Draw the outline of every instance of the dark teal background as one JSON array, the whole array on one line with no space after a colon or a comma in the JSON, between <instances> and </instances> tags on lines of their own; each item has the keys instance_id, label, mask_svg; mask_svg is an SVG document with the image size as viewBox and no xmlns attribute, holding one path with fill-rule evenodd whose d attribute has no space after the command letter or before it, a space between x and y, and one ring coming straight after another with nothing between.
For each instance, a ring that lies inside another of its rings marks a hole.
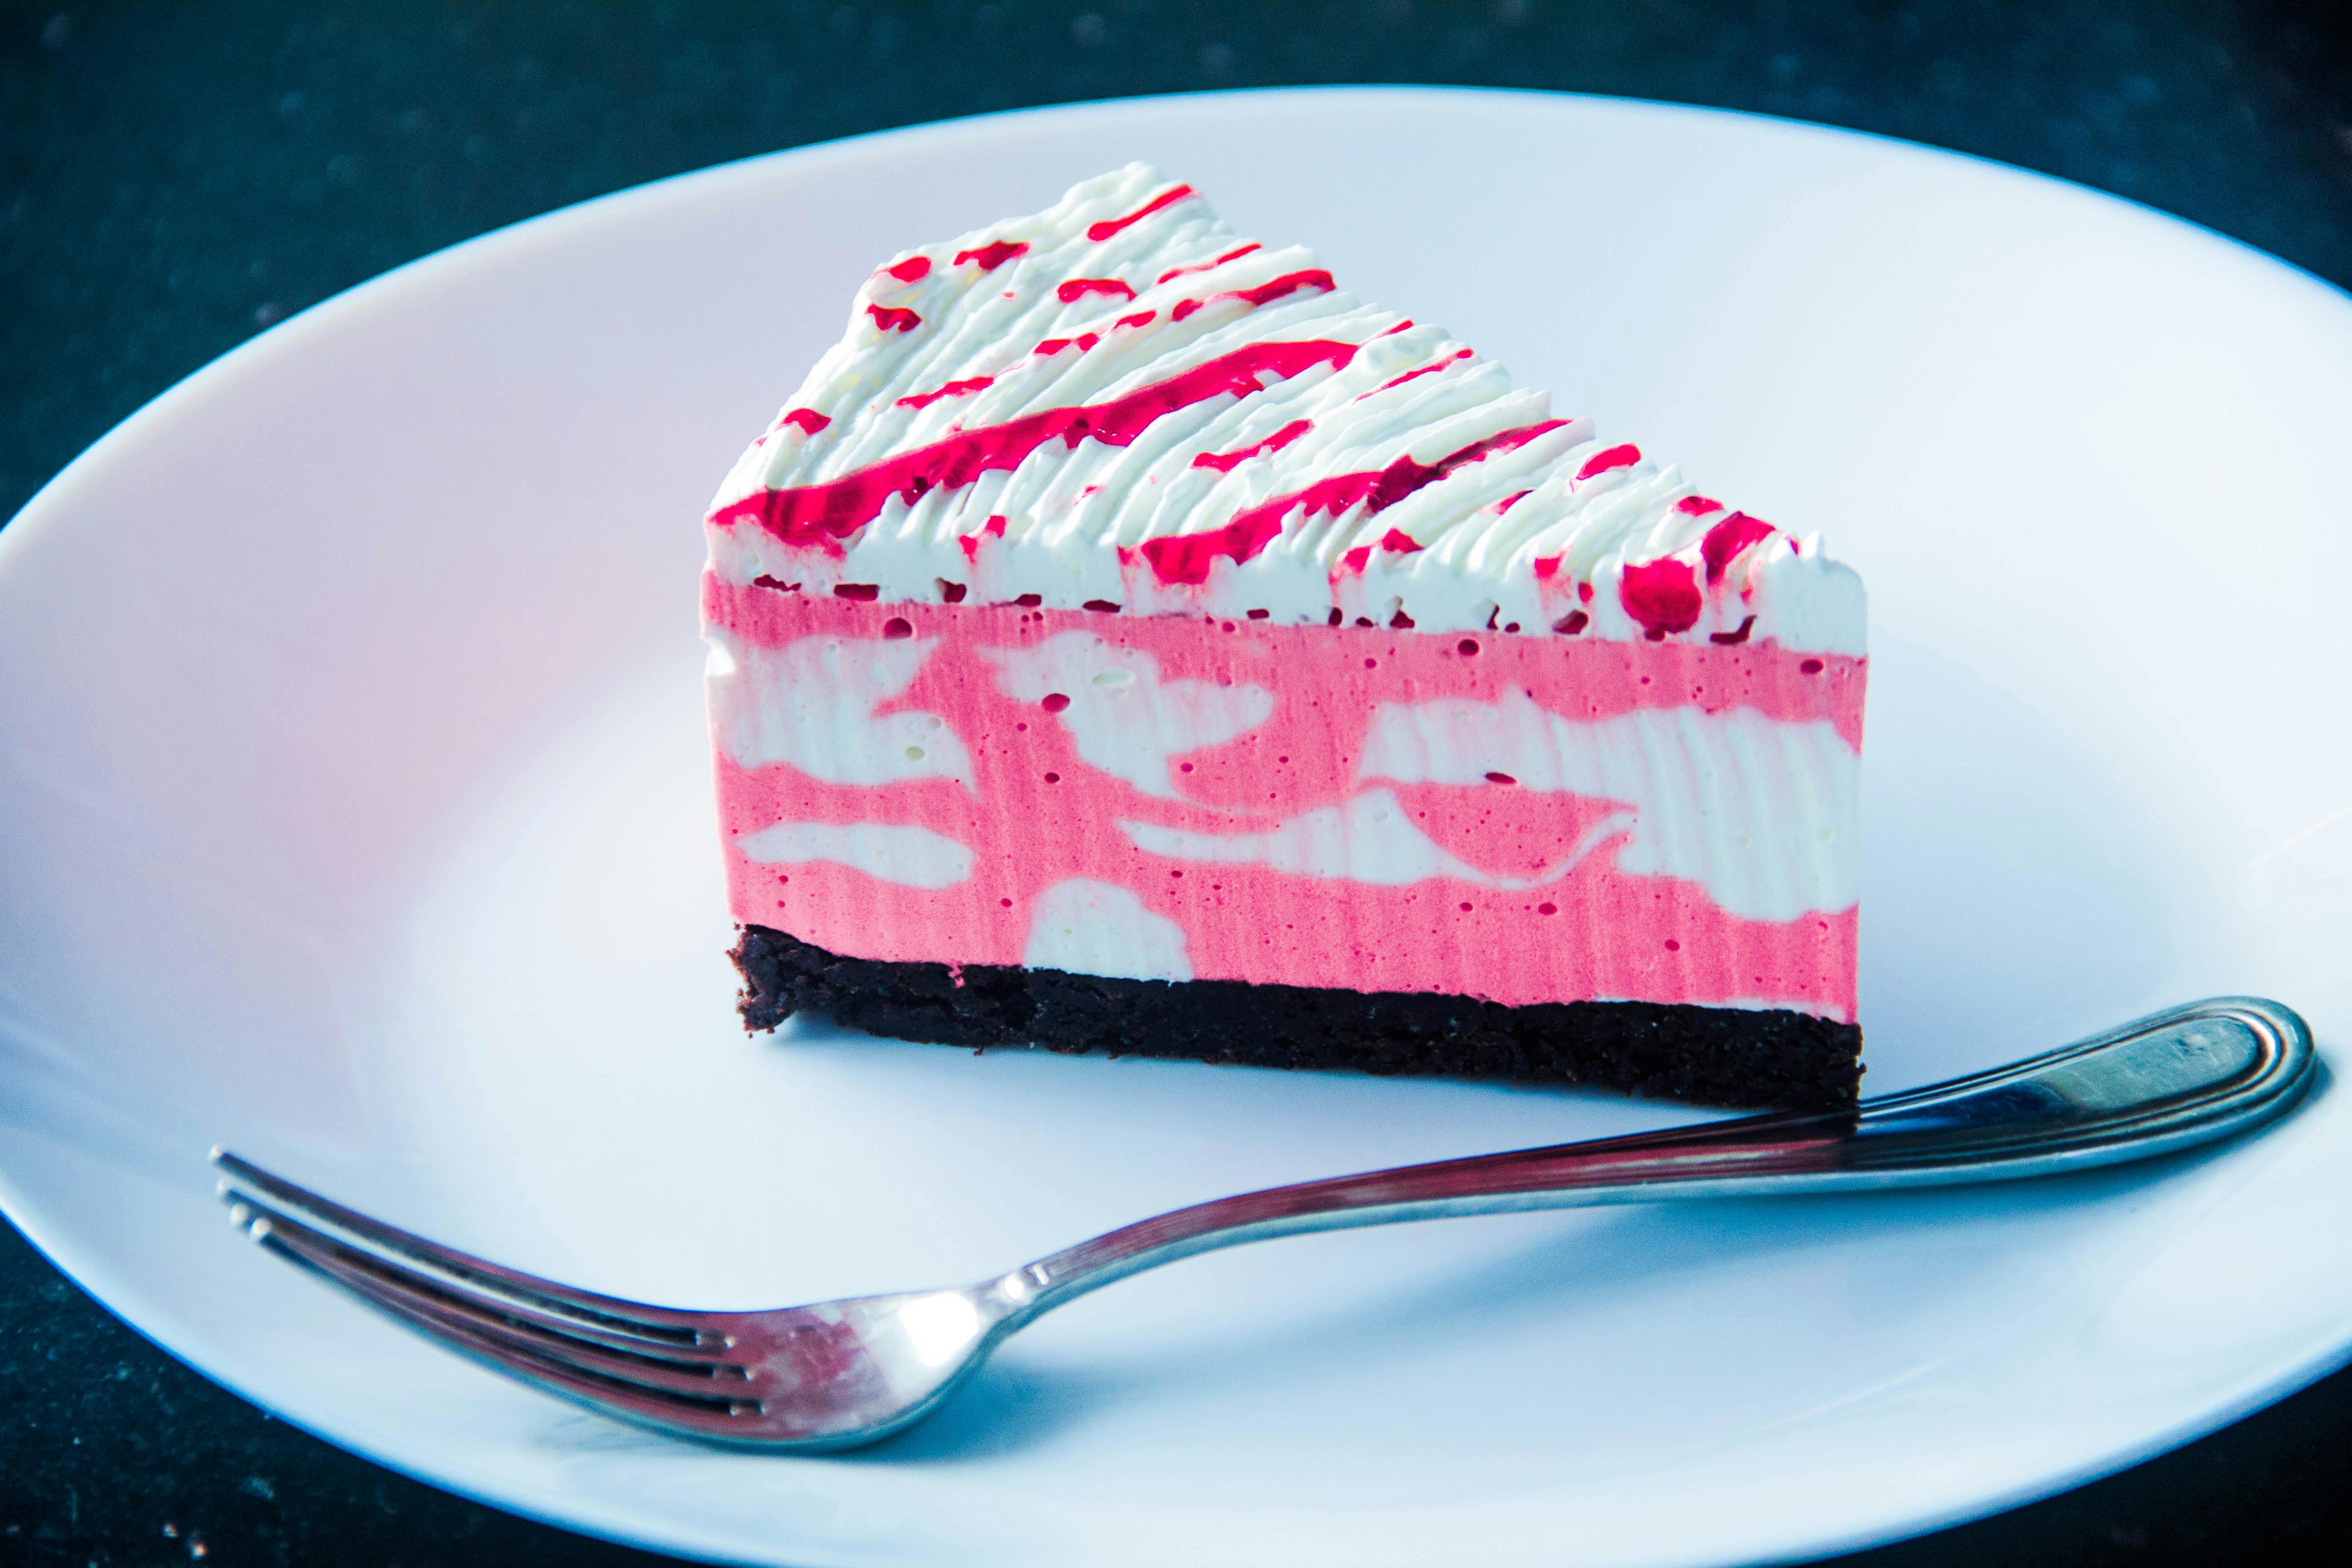
<instances>
[{"instance_id":1,"label":"dark teal background","mask_svg":"<svg viewBox=\"0 0 2352 1568\"><path fill-rule=\"evenodd\" d=\"M2143 201L2245 240L2345 286L2352 271L2352 4L2299 6L2279 0L1598 0L1586 4L0 4L0 518L121 417L210 359L291 312L421 254L557 205L711 163L913 121L1099 97L1312 82L1430 82L1598 91L1740 108L1903 136L2018 163ZM280 1426L146 1345L0 1229L0 1563L596 1564L657 1561L478 1508L383 1472ZM2352 1562L2352 1510L2336 1498L2352 1458L2352 1374L2341 1374L2220 1435L2119 1477L2030 1508L1855 1560L1896 1565Z\"/></svg>"}]
</instances>

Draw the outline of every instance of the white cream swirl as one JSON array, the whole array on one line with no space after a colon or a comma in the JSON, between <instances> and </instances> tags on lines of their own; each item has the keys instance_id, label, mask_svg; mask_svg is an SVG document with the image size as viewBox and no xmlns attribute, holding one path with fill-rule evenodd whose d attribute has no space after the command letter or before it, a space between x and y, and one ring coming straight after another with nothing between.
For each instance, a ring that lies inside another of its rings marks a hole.
<instances>
[{"instance_id":1,"label":"white cream swirl","mask_svg":"<svg viewBox=\"0 0 2352 1568\"><path fill-rule=\"evenodd\" d=\"M1507 372L1444 333L1361 301L1333 284L1310 250L1265 248L1232 233L1191 189L1138 163L1076 185L1049 210L894 258L857 291L847 331L721 484L709 523L713 570L732 584L767 579L813 591L870 584L881 600L1115 605L1131 613L1264 614L1279 621L1730 642L1768 639L1807 651L1863 654L1864 604L1860 579L1818 547L1713 502L1631 447L1602 444L1586 420L1553 421L1546 394L1513 388ZM999 449L999 468L968 460L1007 426L1060 411L1135 407L1200 367L1270 344L1338 344L1327 357L1195 398L1189 395L1108 437L1082 431ZM967 460L933 463L944 479L904 485L818 532L763 525L761 506L816 486L840 486L959 442Z\"/></svg>"}]
</instances>

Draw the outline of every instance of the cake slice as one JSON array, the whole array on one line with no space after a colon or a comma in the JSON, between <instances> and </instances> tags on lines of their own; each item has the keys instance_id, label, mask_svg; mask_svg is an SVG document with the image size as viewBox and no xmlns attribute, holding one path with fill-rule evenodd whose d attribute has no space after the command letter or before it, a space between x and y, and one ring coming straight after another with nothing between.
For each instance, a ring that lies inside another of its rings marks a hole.
<instances>
[{"instance_id":1,"label":"cake slice","mask_svg":"<svg viewBox=\"0 0 2352 1568\"><path fill-rule=\"evenodd\" d=\"M709 699L743 1018L756 1030L804 1009L905 1039L1587 1084L1728 1106L1841 1106L1856 1097L1857 790L1865 666L1862 584L1806 540L1696 491L1632 444L1609 441L1449 335L1348 294L1312 254L1234 236L1191 187L1137 165L1079 184L1049 210L892 258L858 289L846 331L728 476L708 517Z\"/></svg>"}]
</instances>

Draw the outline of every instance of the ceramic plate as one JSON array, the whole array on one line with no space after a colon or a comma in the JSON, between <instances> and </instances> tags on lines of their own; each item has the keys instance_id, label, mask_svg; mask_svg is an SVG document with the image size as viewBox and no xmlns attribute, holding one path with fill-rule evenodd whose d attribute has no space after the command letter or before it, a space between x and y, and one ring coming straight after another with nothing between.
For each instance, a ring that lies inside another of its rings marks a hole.
<instances>
[{"instance_id":1,"label":"ceramic plate","mask_svg":"<svg viewBox=\"0 0 2352 1568\"><path fill-rule=\"evenodd\" d=\"M2352 308L2311 278L2186 225L2054 182L1894 142L1729 114L1556 96L1365 89L1147 100L956 122L760 159L567 209L410 266L274 329L154 402L60 475L0 537L0 1190L10 1216L80 1283L173 1352L290 1420L383 1463L528 1514L689 1553L789 1564L1691 1564L1818 1552L1922 1530L2064 1487L2207 1430L2336 1365L2352 1342L2352 1100L2332 1091L2257 1142L2160 1165L2000 1190L1498 1217L1298 1239L1202 1258L1090 1297L1021 1336L943 1415L885 1447L816 1460L709 1451L605 1422L446 1356L237 1238L215 1204L205 1152L216 1141L408 1226L527 1268L636 1298L746 1307L965 1280L1150 1212L1262 1184L1663 1124L1678 1112L1597 1096L909 1046L814 1029L751 1040L737 1026L698 695L698 515L718 478L825 344L877 258L1051 201L1070 181L1139 156L1197 183L1244 233L1316 245L1346 285L1451 329L1755 512L1828 536L1873 592L1862 991L1874 1090L1992 1064L2200 994L2257 991L2304 1009L2327 1053L2352 1031L2352 674L2339 611L2352 571Z\"/></svg>"}]
</instances>

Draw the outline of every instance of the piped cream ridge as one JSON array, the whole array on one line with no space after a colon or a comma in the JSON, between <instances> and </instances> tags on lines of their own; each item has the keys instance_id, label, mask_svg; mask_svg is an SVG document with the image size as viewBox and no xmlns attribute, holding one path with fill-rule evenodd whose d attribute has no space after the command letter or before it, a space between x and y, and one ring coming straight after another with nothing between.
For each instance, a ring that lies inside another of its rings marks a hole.
<instances>
[{"instance_id":1,"label":"piped cream ridge","mask_svg":"<svg viewBox=\"0 0 2352 1568\"><path fill-rule=\"evenodd\" d=\"M1313 624L1732 645L1770 641L1794 651L1861 657L1865 647L1861 580L1819 547L1703 495L1630 443L1611 444L1445 332L1357 300L1304 247L1272 249L1233 234L1192 188L1134 164L1076 185L1050 209L894 258L858 289L846 331L727 476L709 512L710 570L721 581L897 604L1026 604L1052 609L1202 614Z\"/></svg>"}]
</instances>

